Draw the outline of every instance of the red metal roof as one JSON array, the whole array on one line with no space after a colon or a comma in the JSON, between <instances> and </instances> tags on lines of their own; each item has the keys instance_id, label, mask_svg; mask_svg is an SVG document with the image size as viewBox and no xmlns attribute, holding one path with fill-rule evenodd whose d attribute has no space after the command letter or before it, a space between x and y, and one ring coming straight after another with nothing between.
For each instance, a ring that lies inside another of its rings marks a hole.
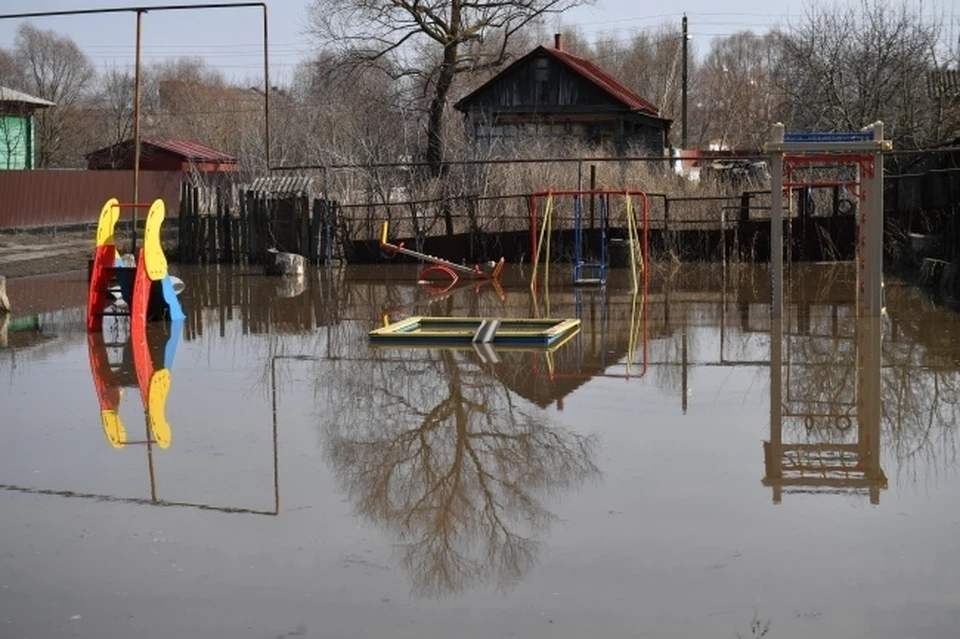
<instances>
[{"instance_id":1,"label":"red metal roof","mask_svg":"<svg viewBox=\"0 0 960 639\"><path fill-rule=\"evenodd\" d=\"M234 164L238 162L236 158L220 151L192 142L184 140L166 139L145 139L141 143L182 156L185 160L203 162L229 163Z\"/></svg>"},{"instance_id":2,"label":"red metal roof","mask_svg":"<svg viewBox=\"0 0 960 639\"><path fill-rule=\"evenodd\" d=\"M608 74L590 61L556 48L540 47L555 58L574 70L583 77L603 89L612 97L633 109L659 117L661 113L655 106Z\"/></svg>"}]
</instances>

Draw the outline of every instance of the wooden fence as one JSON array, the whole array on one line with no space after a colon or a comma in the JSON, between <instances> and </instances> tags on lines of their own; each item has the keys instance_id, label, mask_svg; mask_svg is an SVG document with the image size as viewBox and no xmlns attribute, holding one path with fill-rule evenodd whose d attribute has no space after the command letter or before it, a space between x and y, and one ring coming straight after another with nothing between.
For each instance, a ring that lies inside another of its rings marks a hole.
<instances>
[{"instance_id":1,"label":"wooden fence","mask_svg":"<svg viewBox=\"0 0 960 639\"><path fill-rule=\"evenodd\" d=\"M179 225L178 236L179 256L181 263L262 263L269 249L300 254L316 265L339 257L334 234L334 222L338 213L337 203L301 195L282 196L220 187L207 190L184 182L180 190Z\"/></svg>"}]
</instances>

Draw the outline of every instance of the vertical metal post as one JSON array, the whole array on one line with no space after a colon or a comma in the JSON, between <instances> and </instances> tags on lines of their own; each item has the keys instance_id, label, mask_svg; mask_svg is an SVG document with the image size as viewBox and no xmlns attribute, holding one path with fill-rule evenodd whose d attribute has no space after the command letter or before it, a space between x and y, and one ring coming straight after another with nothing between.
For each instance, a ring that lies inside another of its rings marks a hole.
<instances>
[{"instance_id":1,"label":"vertical metal post","mask_svg":"<svg viewBox=\"0 0 960 639\"><path fill-rule=\"evenodd\" d=\"M783 300L783 192L783 151L776 151L771 154L771 218L770 262L772 286L772 296L771 317L775 320L782 318ZM774 144L782 144L784 140L784 125L780 123L775 123L772 128L770 142Z\"/></svg>"},{"instance_id":2,"label":"vertical metal post","mask_svg":"<svg viewBox=\"0 0 960 639\"><path fill-rule=\"evenodd\" d=\"M264 90L265 148L265 162L267 170L271 168L270 143L271 139L270 132L270 103L269 99L270 93L269 68L268 43L268 27L267 6L265 2L263 5L263 31L264 53Z\"/></svg>"},{"instance_id":3,"label":"vertical metal post","mask_svg":"<svg viewBox=\"0 0 960 639\"><path fill-rule=\"evenodd\" d=\"M141 46L142 18L143 10L137 9L136 15L135 72L134 101L133 108L134 112L133 125L133 186L132 201L135 205L139 202L140 139L141 134L140 127L141 79ZM137 244L137 217L138 209L134 206L132 216L132 245L131 253L136 256Z\"/></svg>"},{"instance_id":4,"label":"vertical metal post","mask_svg":"<svg viewBox=\"0 0 960 639\"><path fill-rule=\"evenodd\" d=\"M595 195L591 192L590 199L590 227L591 229L595 228ZM597 182L596 165L591 163L590 168L590 190L595 191L597 187Z\"/></svg>"},{"instance_id":5,"label":"vertical metal post","mask_svg":"<svg viewBox=\"0 0 960 639\"><path fill-rule=\"evenodd\" d=\"M884 162L882 152L878 150L872 154L873 173L870 183L868 214L868 285L870 289L870 317L880 317L883 305L882 299L883 233L883 178ZM883 123L879 121L873 124L874 141L883 141Z\"/></svg>"},{"instance_id":6,"label":"vertical metal post","mask_svg":"<svg viewBox=\"0 0 960 639\"><path fill-rule=\"evenodd\" d=\"M682 100L681 108L682 134L681 148L686 149L688 144L687 107L688 83L688 19L684 13L682 20Z\"/></svg>"}]
</instances>

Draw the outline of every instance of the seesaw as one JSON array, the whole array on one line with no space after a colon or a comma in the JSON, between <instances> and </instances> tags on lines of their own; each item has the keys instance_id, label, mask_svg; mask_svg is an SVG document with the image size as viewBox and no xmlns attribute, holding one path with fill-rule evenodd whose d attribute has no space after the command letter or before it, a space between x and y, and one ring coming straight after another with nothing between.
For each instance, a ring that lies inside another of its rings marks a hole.
<instances>
[{"instance_id":1,"label":"seesaw","mask_svg":"<svg viewBox=\"0 0 960 639\"><path fill-rule=\"evenodd\" d=\"M388 222L384 220L379 245L381 249L396 254L401 254L413 257L432 264L419 274L419 280L428 280L430 275L438 273L448 276L452 280L451 287L459 280L458 273L469 275L475 279L497 281L505 262L503 257L495 264L492 270L488 272L482 269L480 265L468 266L456 263L442 258L406 248L402 242L398 245L388 242Z\"/></svg>"}]
</instances>

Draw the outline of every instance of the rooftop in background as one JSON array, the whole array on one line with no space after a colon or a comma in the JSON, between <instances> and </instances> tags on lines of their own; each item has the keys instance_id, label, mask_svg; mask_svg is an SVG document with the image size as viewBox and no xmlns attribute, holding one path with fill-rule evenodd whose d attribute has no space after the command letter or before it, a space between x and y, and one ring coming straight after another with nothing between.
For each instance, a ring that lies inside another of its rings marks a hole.
<instances>
[{"instance_id":1,"label":"rooftop in background","mask_svg":"<svg viewBox=\"0 0 960 639\"><path fill-rule=\"evenodd\" d=\"M538 48L548 53L605 91L612 97L632 109L638 111L659 117L661 112L657 107L604 71L591 61L567 52L558 47L552 48L542 46Z\"/></svg>"},{"instance_id":2,"label":"rooftop in background","mask_svg":"<svg viewBox=\"0 0 960 639\"><path fill-rule=\"evenodd\" d=\"M56 106L56 103L27 94L23 92L12 89L6 87L0 86L0 103L14 103L30 107L34 109L49 108L47 107Z\"/></svg>"},{"instance_id":3,"label":"rooftop in background","mask_svg":"<svg viewBox=\"0 0 960 639\"><path fill-rule=\"evenodd\" d=\"M655 117L660 117L660 109L589 60L564 51L562 47L562 38L558 33L555 37L555 46L552 48L541 45L515 61L492 78L475 89L456 103L455 107L462 110L473 101L475 97L502 78L507 76L514 70L523 66L531 58L545 53L554 58L582 78L597 87L612 99L632 111Z\"/></svg>"},{"instance_id":4,"label":"rooftop in background","mask_svg":"<svg viewBox=\"0 0 960 639\"><path fill-rule=\"evenodd\" d=\"M236 171L238 159L228 154L191 141L174 139L143 139L141 143L141 167L145 170L188 170L211 171ZM86 156L89 169L132 169L132 160L133 140L127 140L122 142L90 152Z\"/></svg>"}]
</instances>

